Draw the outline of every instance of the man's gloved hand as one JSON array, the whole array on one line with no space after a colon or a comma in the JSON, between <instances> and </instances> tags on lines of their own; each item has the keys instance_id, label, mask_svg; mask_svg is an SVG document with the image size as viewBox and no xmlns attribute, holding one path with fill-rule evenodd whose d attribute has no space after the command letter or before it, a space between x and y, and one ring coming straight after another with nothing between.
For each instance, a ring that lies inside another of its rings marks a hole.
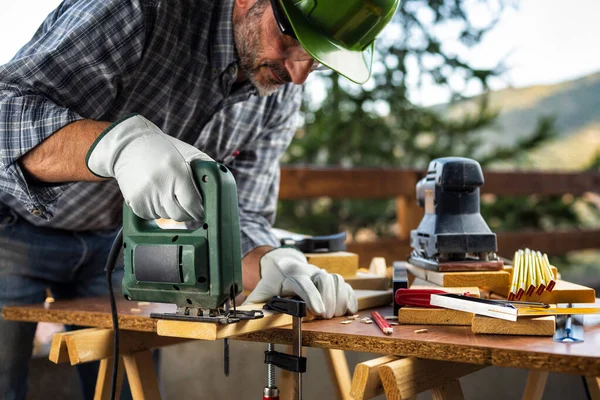
<instances>
[{"instance_id":1,"label":"man's gloved hand","mask_svg":"<svg viewBox=\"0 0 600 400\"><path fill-rule=\"evenodd\" d=\"M86 162L89 170L96 175L102 177L112 177L116 179L126 202L139 217L146 219L166 218L181 221L197 220L202 219L202 203L201 196L195 184L189 162L195 159L213 161L209 156L190 145L165 134L154 124L140 115L134 115L112 125L103 132L91 147L87 155Z\"/></svg>"},{"instance_id":2,"label":"man's gloved hand","mask_svg":"<svg viewBox=\"0 0 600 400\"><path fill-rule=\"evenodd\" d=\"M345 315L347 313L356 313L358 308L357 301L353 290L339 274L331 274L309 263L303 253L293 248L277 248L266 253L260 260L261 279L256 287L248 297L245 303L258 303L265 302L275 295L288 296L297 295L305 301L309 309L313 314L326 318Z\"/></svg>"}]
</instances>

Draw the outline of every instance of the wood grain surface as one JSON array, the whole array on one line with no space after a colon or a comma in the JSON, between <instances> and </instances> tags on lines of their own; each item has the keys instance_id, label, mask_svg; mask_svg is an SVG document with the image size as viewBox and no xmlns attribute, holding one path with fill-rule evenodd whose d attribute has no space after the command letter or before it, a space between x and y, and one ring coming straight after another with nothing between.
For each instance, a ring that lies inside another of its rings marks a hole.
<instances>
[{"instance_id":1,"label":"wood grain surface","mask_svg":"<svg viewBox=\"0 0 600 400\"><path fill-rule=\"evenodd\" d=\"M345 278L348 277L355 277L357 272L359 263L359 259L358 254L341 251L336 252L326 253L306 253L305 255L309 263L318 267L324 269L330 273L336 273Z\"/></svg>"},{"instance_id":2,"label":"wood grain surface","mask_svg":"<svg viewBox=\"0 0 600 400\"><path fill-rule=\"evenodd\" d=\"M552 336L555 332L556 320L556 316L532 317L521 317L515 322L494 318L479 315L475 315L472 321L472 329L473 333L512 335Z\"/></svg>"},{"instance_id":3,"label":"wood grain surface","mask_svg":"<svg viewBox=\"0 0 600 400\"><path fill-rule=\"evenodd\" d=\"M340 324L340 319L314 321L303 324L303 346L322 348L335 348L343 350L432 359L488 365L560 372L591 376L600 376L600 326L585 327L585 342L574 345L555 342L549 337L490 335L474 334L469 326L398 325L393 327L394 331L391 335L384 335L375 324L352 323L347 325ZM242 340L291 344L291 327L287 326L250 334L234 338ZM392 315L392 307L378 309L383 315ZM415 329L426 328L428 333L414 334ZM369 315L368 311L359 312L359 319Z\"/></svg>"},{"instance_id":4,"label":"wood grain surface","mask_svg":"<svg viewBox=\"0 0 600 400\"><path fill-rule=\"evenodd\" d=\"M589 376L600 376L600 326L585 326L585 342L576 344L554 343L553 338L474 334L469 327L457 326L407 325L394 326L394 332L389 336L382 333L375 324L364 324L357 321L347 325L339 324L343 318L312 321L303 324L303 344L310 347L339 349L344 350L462 362L484 365L491 365L570 373ZM3 308L3 316L8 320L41 321L103 327L112 327L108 298L89 298L57 302L47 305L12 306ZM144 331L156 331L156 320L149 318L149 312L173 312L173 306L156 304L141 305L123 300L118 301L120 329ZM292 344L291 326L285 326L234 337L234 339L269 343ZM394 315L391 307L378 308L382 315ZM359 312L359 318L370 316L370 310ZM414 329L427 328L427 333L415 334ZM141 310L133 312L132 308Z\"/></svg>"},{"instance_id":5,"label":"wood grain surface","mask_svg":"<svg viewBox=\"0 0 600 400\"><path fill-rule=\"evenodd\" d=\"M345 281L355 290L359 289L366 290L385 290L390 289L391 285L391 280L387 277L382 277L373 275L367 273L359 272L353 277L344 277Z\"/></svg>"},{"instance_id":6,"label":"wood grain surface","mask_svg":"<svg viewBox=\"0 0 600 400\"><path fill-rule=\"evenodd\" d=\"M357 364L355 367L353 375L350 393L353 398L357 400L369 399L383 394L383 386L378 371L378 367L398 359L398 357L392 356L384 356Z\"/></svg>"},{"instance_id":7,"label":"wood grain surface","mask_svg":"<svg viewBox=\"0 0 600 400\"><path fill-rule=\"evenodd\" d=\"M462 272L440 272L428 270L407 264L408 270L415 276L421 279L426 280L440 286L454 287L469 286L495 288L499 287L508 289L510 281L510 273L505 271L484 271Z\"/></svg>"},{"instance_id":8,"label":"wood grain surface","mask_svg":"<svg viewBox=\"0 0 600 400\"><path fill-rule=\"evenodd\" d=\"M401 307L398 313L398 322L402 324L423 325L455 325L470 326L473 318L473 314L466 312L454 310L437 308L439 309L416 307Z\"/></svg>"}]
</instances>

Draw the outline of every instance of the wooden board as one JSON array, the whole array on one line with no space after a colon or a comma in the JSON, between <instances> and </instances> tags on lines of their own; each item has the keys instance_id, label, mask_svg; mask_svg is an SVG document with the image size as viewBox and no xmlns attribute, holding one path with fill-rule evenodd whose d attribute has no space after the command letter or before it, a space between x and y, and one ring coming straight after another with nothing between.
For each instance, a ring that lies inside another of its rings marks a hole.
<instances>
[{"instance_id":1,"label":"wooden board","mask_svg":"<svg viewBox=\"0 0 600 400\"><path fill-rule=\"evenodd\" d=\"M461 287L465 286L486 287L492 288L503 287L508 288L509 284L510 274L504 270L500 271L455 272L442 272L432 271L417 267L407 263L407 268L414 276L428 281L440 286L449 287Z\"/></svg>"},{"instance_id":2,"label":"wooden board","mask_svg":"<svg viewBox=\"0 0 600 400\"><path fill-rule=\"evenodd\" d=\"M329 320L310 321L303 324L303 346L405 356L480 364L559 372L589 376L600 376L600 326L585 326L585 342L570 346L553 341L552 338L527 336L500 337L496 335L479 335L472 332L470 327L460 326L427 326L428 333L415 334L415 325L395 326L392 336L383 334L375 324L352 323L347 325L340 324L342 317ZM3 314L6 319L25 321L41 321L104 327L111 327L110 303L107 297L61 300L48 305L41 304L4 307ZM119 298L116 303L120 313L119 319L122 330L154 331L156 320L149 318L150 312L170 312L173 308L157 304L137 305L141 312L130 311L136 304ZM292 344L291 325L246 334L233 339L267 343ZM383 315L392 315L392 306L377 309ZM361 317L368 316L369 312L361 312Z\"/></svg>"},{"instance_id":3,"label":"wooden board","mask_svg":"<svg viewBox=\"0 0 600 400\"><path fill-rule=\"evenodd\" d=\"M401 307L398 313L398 322L402 324L423 325L463 325L470 326L473 318L473 314L461 311L445 309L436 309L416 307Z\"/></svg>"},{"instance_id":4,"label":"wooden board","mask_svg":"<svg viewBox=\"0 0 600 400\"><path fill-rule=\"evenodd\" d=\"M157 320L156 330L159 335L166 336L186 338L206 340L216 340L261 330L284 326L292 323L292 317L286 314L274 313L264 309L264 317L259 319L254 320L242 321L237 323L224 325L211 323L166 320ZM357 290L355 292L357 297L359 310L388 305L392 300L391 290L385 291ZM245 310L262 309L262 304L257 305L249 305L238 307L239 310ZM308 315L304 320L306 321L314 318Z\"/></svg>"},{"instance_id":5,"label":"wooden board","mask_svg":"<svg viewBox=\"0 0 600 400\"><path fill-rule=\"evenodd\" d=\"M523 295L522 301L532 301L541 302L549 304L568 303L595 303L596 293L594 289L573 283L562 280L557 280L555 286L551 292L545 291L540 295L534 294L530 296Z\"/></svg>"},{"instance_id":6,"label":"wooden board","mask_svg":"<svg viewBox=\"0 0 600 400\"><path fill-rule=\"evenodd\" d=\"M401 307L398 313L398 320L401 324L424 325L470 325L474 314L460 311L438 308L438 309L419 307ZM467 292L476 297L480 297L480 292L478 287L440 287L430 282L418 279L415 283L409 287L412 289L438 289L453 293L462 294Z\"/></svg>"},{"instance_id":7,"label":"wooden board","mask_svg":"<svg viewBox=\"0 0 600 400\"><path fill-rule=\"evenodd\" d=\"M391 285L391 280L386 277L382 277L362 272L357 272L356 276L352 277L344 277L345 281L354 289L356 290L360 289L365 290L388 290Z\"/></svg>"},{"instance_id":8,"label":"wooden board","mask_svg":"<svg viewBox=\"0 0 600 400\"><path fill-rule=\"evenodd\" d=\"M419 280L409 287L412 289L437 289L445 291L449 293L460 294L469 293L471 296L479 298L481 297L479 287L441 287L431 284L427 284L430 282L424 282Z\"/></svg>"},{"instance_id":9,"label":"wooden board","mask_svg":"<svg viewBox=\"0 0 600 400\"><path fill-rule=\"evenodd\" d=\"M488 334L517 335L544 336L551 336L555 333L556 316L533 317L520 317L514 322L479 315L475 315L472 321L472 329L473 333Z\"/></svg>"},{"instance_id":10,"label":"wooden board","mask_svg":"<svg viewBox=\"0 0 600 400\"><path fill-rule=\"evenodd\" d=\"M352 323L345 325L340 324L342 317L329 320L320 320L303 323L303 345L318 348L334 348L343 350L451 361L488 365L550 371L592 376L600 376L600 326L585 326L585 342L570 346L563 343L554 342L551 337L482 335L473 333L469 326L427 326L403 325L393 326L393 334L386 335L374 324ZM269 343L288 344L292 342L290 326L251 333L235 339ZM392 315L392 307L387 307L377 310L383 315ZM429 329L427 333L416 334L413 332L421 327ZM361 312L360 317L368 316L368 312Z\"/></svg>"},{"instance_id":11,"label":"wooden board","mask_svg":"<svg viewBox=\"0 0 600 400\"><path fill-rule=\"evenodd\" d=\"M386 290L382 291L374 290L355 290L355 294L357 298L358 302L358 310L364 310L370 308L377 307L386 306L391 304L393 300L392 290Z\"/></svg>"},{"instance_id":12,"label":"wooden board","mask_svg":"<svg viewBox=\"0 0 600 400\"><path fill-rule=\"evenodd\" d=\"M267 329L290 324L292 323L292 317L288 315L264 310L264 317L259 319L249 320L231 324L219 324L204 322L198 322L167 320L162 319L157 321L156 328L157 335L206 340L215 340L260 330ZM252 304L238 307L239 310L247 310L262 309L262 304L258 305Z\"/></svg>"},{"instance_id":13,"label":"wooden board","mask_svg":"<svg viewBox=\"0 0 600 400\"><path fill-rule=\"evenodd\" d=\"M75 365L112 357L114 353L113 342L114 331L111 329L87 328L70 332L75 334L65 335L64 338L68 351L68 355L71 365ZM175 344L183 343L187 339L180 338L162 337L150 332L137 332L120 330L119 345L119 354L122 355L134 353L155 348L159 348ZM53 336L63 336L61 332Z\"/></svg>"},{"instance_id":14,"label":"wooden board","mask_svg":"<svg viewBox=\"0 0 600 400\"><path fill-rule=\"evenodd\" d=\"M353 253L339 251L341 252L321 253L306 253L305 255L309 263L318 267L324 269L330 273L336 273L345 278L348 277L355 277L357 272L359 263L359 258L357 254Z\"/></svg>"}]
</instances>

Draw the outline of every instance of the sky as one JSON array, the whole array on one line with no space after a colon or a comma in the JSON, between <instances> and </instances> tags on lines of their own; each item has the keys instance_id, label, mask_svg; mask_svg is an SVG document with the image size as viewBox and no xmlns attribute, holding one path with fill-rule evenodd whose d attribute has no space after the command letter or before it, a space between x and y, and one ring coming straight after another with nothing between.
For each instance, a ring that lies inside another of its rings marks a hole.
<instances>
[{"instance_id":1,"label":"sky","mask_svg":"<svg viewBox=\"0 0 600 400\"><path fill-rule=\"evenodd\" d=\"M460 54L476 66L485 67L493 66L500 59L506 59L509 70L502 80L495 81L492 85L492 89L500 89L507 86L521 87L542 84L550 84L576 78L600 70L600 53L597 42L600 37L600 24L597 19L600 14L600 0L576 0L569 2L554 0L521 0L517 9L510 9L505 12L499 24L488 34L480 45L470 51ZM0 64L6 63L21 46L27 42L48 13L61 2L57 0L0 0ZM448 94L432 85L425 85L421 90L411 92L411 99L418 104L427 105L445 102ZM481 19L485 18L481 1L473 1L472 13L476 17L481 13ZM466 87L466 95L475 95L480 89L476 87Z\"/></svg>"}]
</instances>

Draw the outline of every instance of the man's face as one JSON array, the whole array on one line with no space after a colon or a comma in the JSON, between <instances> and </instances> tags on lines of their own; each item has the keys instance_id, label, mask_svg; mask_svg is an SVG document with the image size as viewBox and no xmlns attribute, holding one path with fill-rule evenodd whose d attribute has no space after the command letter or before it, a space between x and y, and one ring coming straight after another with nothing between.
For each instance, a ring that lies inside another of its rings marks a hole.
<instances>
[{"instance_id":1,"label":"man's face","mask_svg":"<svg viewBox=\"0 0 600 400\"><path fill-rule=\"evenodd\" d=\"M291 82L302 84L317 63L301 46L295 39L289 36L282 34L275 20L271 6L268 1L258 0L245 15L234 18L234 32L235 42L240 60L240 71L258 88L260 96L266 96L272 94L282 85Z\"/></svg>"}]
</instances>

